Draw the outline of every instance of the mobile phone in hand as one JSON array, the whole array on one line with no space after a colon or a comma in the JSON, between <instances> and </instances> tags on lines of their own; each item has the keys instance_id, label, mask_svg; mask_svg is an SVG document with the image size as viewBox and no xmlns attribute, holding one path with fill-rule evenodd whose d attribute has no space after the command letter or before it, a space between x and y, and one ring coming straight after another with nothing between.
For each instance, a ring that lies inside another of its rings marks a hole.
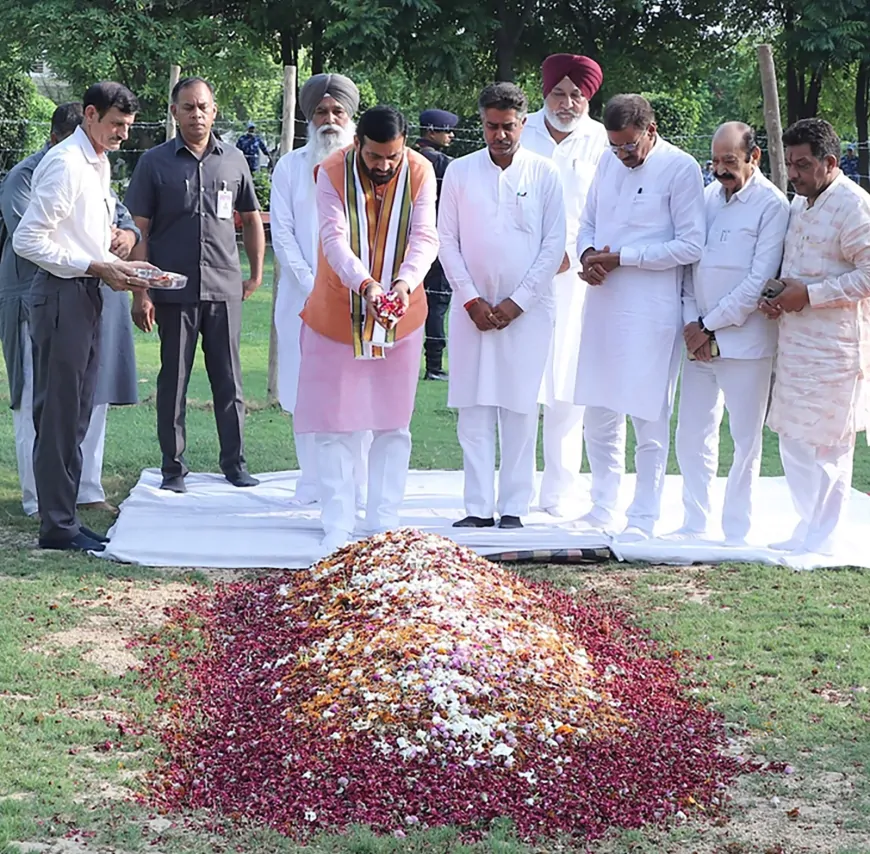
<instances>
[{"instance_id":1,"label":"mobile phone in hand","mask_svg":"<svg viewBox=\"0 0 870 854\"><path fill-rule=\"evenodd\" d=\"M771 300L778 296L785 288L785 283L779 279L769 278L765 283L761 295L764 299Z\"/></svg>"}]
</instances>

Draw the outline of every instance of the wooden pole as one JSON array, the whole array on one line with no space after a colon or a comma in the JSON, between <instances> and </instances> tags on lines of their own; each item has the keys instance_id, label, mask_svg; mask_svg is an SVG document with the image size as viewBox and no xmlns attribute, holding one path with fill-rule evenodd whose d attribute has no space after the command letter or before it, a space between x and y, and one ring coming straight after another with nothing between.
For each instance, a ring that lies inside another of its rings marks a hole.
<instances>
[{"instance_id":1,"label":"wooden pole","mask_svg":"<svg viewBox=\"0 0 870 854\"><path fill-rule=\"evenodd\" d=\"M282 124L279 151L279 159L293 149L296 103L296 82L297 70L295 66L284 66L283 88ZM273 251L273 281L268 366L267 397L270 403L277 399L278 379L277 336L275 320L275 311L278 293L280 275L279 262Z\"/></svg>"},{"instance_id":2,"label":"wooden pole","mask_svg":"<svg viewBox=\"0 0 870 854\"><path fill-rule=\"evenodd\" d=\"M772 50L770 44L761 44L758 48L759 69L762 83L764 116L768 140L768 150L771 168L771 180L783 193L787 192L788 183L782 139L782 126L775 67Z\"/></svg>"},{"instance_id":3,"label":"wooden pole","mask_svg":"<svg viewBox=\"0 0 870 854\"><path fill-rule=\"evenodd\" d=\"M172 92L180 77L180 66L173 63L170 67L168 94L168 105L172 104ZM168 106L166 121L166 140L175 138L176 134L176 123L172 115L171 111Z\"/></svg>"}]
</instances>

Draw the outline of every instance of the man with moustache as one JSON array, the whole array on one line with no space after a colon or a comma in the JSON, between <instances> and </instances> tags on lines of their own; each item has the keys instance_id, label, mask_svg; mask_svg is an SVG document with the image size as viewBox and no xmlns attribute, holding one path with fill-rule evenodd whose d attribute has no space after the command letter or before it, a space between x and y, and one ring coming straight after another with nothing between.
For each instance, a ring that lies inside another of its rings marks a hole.
<instances>
[{"instance_id":1,"label":"man with moustache","mask_svg":"<svg viewBox=\"0 0 870 854\"><path fill-rule=\"evenodd\" d=\"M112 81L93 84L83 95L83 123L66 139L50 149L33 172L30 201L13 235L12 247L16 255L38 267L30 287L29 321L33 363L33 414L35 431L33 465L40 519L39 546L50 549L103 552L107 539L81 525L75 509L82 473L82 444L91 419L100 358L102 299L100 281L117 291L146 287L146 281L137 275L137 265L119 260L111 251L114 211L107 151L117 150L127 137L139 106L136 97L125 87Z\"/></svg>"},{"instance_id":2,"label":"man with moustache","mask_svg":"<svg viewBox=\"0 0 870 854\"><path fill-rule=\"evenodd\" d=\"M520 146L528 107L524 92L512 83L496 83L485 88L478 99L486 148L456 160L445 173L439 217L440 259L454 292L448 337L450 365L448 406L458 409L457 435L463 452L465 517L453 526L475 528L494 526L497 511L500 529L519 529L533 499L539 392L552 338L554 305L551 284L564 258L566 227L560 173L554 163ZM501 447L497 498L495 487L496 439Z\"/></svg>"},{"instance_id":3,"label":"man with moustache","mask_svg":"<svg viewBox=\"0 0 870 854\"><path fill-rule=\"evenodd\" d=\"M589 117L589 101L599 89L603 79L601 67L589 57L557 53L547 58L542 66L543 109L529 116L523 135L524 147L553 161L559 167L566 210L567 239L563 261L553 282L555 305L555 330L541 389L540 402L544 405L543 426L544 468L538 502L541 508L555 516L566 515L579 499L579 481L583 450L583 408L573 402L586 285L577 274L583 269L576 253L577 236L586 196L600 158L607 147L607 136L603 125Z\"/></svg>"},{"instance_id":4,"label":"man with moustache","mask_svg":"<svg viewBox=\"0 0 870 854\"><path fill-rule=\"evenodd\" d=\"M718 470L719 431L725 408L735 452L726 487L721 525L727 544L743 545L751 524L752 492L760 470L763 426L768 403L777 331L758 310L758 302L767 279L778 274L789 215L787 198L759 171L760 152L752 127L733 121L720 126L712 138L712 162L717 182L705 188L706 244L700 261L685 270L683 281L683 332L688 358L683 364L676 445L676 452L683 480L684 522L679 537L705 537L711 521L710 491Z\"/></svg>"},{"instance_id":5,"label":"man with moustache","mask_svg":"<svg viewBox=\"0 0 870 854\"><path fill-rule=\"evenodd\" d=\"M23 510L29 516L39 512L33 472L33 450L35 431L33 416L33 361L28 318L30 285L39 268L14 254L12 237L29 204L33 172L51 148L70 136L83 121L82 103L70 102L58 106L52 115L50 140L42 149L15 165L0 185L0 231L4 232L0 265L0 333L8 376ZM102 306L100 318L100 362L92 412L87 431L81 445L82 470L77 499L78 508L118 511L106 502L101 477L108 405L136 403L138 398L134 346L128 293L101 286ZM125 261L141 237L126 208L116 200L110 252Z\"/></svg>"},{"instance_id":6,"label":"man with moustache","mask_svg":"<svg viewBox=\"0 0 870 854\"><path fill-rule=\"evenodd\" d=\"M575 402L585 406L584 435L592 476L592 508L580 525L600 532L613 530L620 482L625 468L626 416L632 416L637 442L635 454L636 486L625 529L616 536L617 543L637 542L651 536L660 513L670 440L670 417L680 357L682 267L699 261L704 243L704 205L702 176L695 160L657 135L654 111L641 95L617 95L606 104L603 116L612 154L602 158L588 194L576 247L588 284L579 354Z\"/></svg>"},{"instance_id":7,"label":"man with moustache","mask_svg":"<svg viewBox=\"0 0 870 854\"><path fill-rule=\"evenodd\" d=\"M282 156L273 172L270 211L273 249L280 265L280 277L275 310L275 319L278 347L278 397L282 408L291 414L295 411L300 367L301 310L313 288L318 255L319 237L315 192L314 168L333 153L352 144L354 133L353 117L359 106L359 91L351 79L339 74L318 74L309 78L300 90L299 104L308 122L308 140L306 145ZM301 434L297 431L294 418L294 439L301 475L296 487L294 504L305 505L318 501L317 474L313 433ZM361 434L361 442L354 449L354 468L357 487L357 504L364 503L367 447L365 434Z\"/></svg>"},{"instance_id":8,"label":"man with moustache","mask_svg":"<svg viewBox=\"0 0 870 854\"><path fill-rule=\"evenodd\" d=\"M831 555L836 552L842 522L848 506L857 433L870 427L870 196L839 169L840 140L830 124L820 119L803 119L790 126L783 135L788 176L795 191L785 243L781 281L785 286L780 295L760 301L761 311L779 324L776 369L768 426L779 434L780 451L784 472L799 521L790 539L771 546L778 550Z\"/></svg>"},{"instance_id":9,"label":"man with moustache","mask_svg":"<svg viewBox=\"0 0 870 854\"><path fill-rule=\"evenodd\" d=\"M424 285L428 308L424 347L426 380L445 381L448 377L443 367L443 355L446 343L445 319L450 304L451 290L440 262L437 258L424 279ZM438 185L438 196L439 200L445 172L452 159L445 151L454 139L454 129L460 120L456 114L440 109L428 109L421 113L419 119L421 136L416 143L416 149L432 163Z\"/></svg>"},{"instance_id":10,"label":"man with moustache","mask_svg":"<svg viewBox=\"0 0 870 854\"><path fill-rule=\"evenodd\" d=\"M323 531L322 552L327 554L349 542L355 527L353 456L364 432L374 433L369 451L365 527L368 533L395 527L404 493L411 451L410 425L419 374L426 306L422 282L438 251L435 218L436 180L431 164L421 155L407 148L407 122L402 114L390 106L376 106L361 115L352 147L336 152L316 168L316 200L320 231L320 247L313 287L302 312L301 361L295 416L297 434L314 434ZM405 310L398 322L382 303L387 294Z\"/></svg>"},{"instance_id":11,"label":"man with moustache","mask_svg":"<svg viewBox=\"0 0 870 854\"><path fill-rule=\"evenodd\" d=\"M156 401L158 438L162 453L162 489L185 493L186 393L200 335L211 388L220 447L220 467L228 481L236 487L253 487L259 482L248 473L244 455L243 434L245 413L239 352L242 304L261 284L265 249L264 232L250 170L241 152L216 139L211 131L217 110L211 84L199 77L180 79L171 93L171 111L178 124L178 136L146 152L137 163L124 201L141 231L145 254L158 268L188 276L186 288L165 292L155 288L134 300L134 322L148 332L156 321L160 338L161 369L158 375ZM234 209L241 214L244 245L250 266L251 278L242 281L233 217Z\"/></svg>"}]
</instances>

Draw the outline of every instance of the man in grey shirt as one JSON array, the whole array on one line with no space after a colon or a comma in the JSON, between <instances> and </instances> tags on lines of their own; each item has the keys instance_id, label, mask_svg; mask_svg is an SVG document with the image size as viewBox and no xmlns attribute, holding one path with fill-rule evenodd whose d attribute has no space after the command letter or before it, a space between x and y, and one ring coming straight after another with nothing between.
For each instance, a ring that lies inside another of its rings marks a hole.
<instances>
[{"instance_id":1,"label":"man in grey shirt","mask_svg":"<svg viewBox=\"0 0 870 854\"><path fill-rule=\"evenodd\" d=\"M173 89L171 109L178 124L179 136L144 153L135 170L124 201L142 233L148 260L162 269L188 276L188 286L178 291L151 290L149 296L136 294L133 311L134 322L146 332L157 322L161 349L161 366L157 383L157 426L162 455L162 488L185 493L184 478L189 471L184 461L186 394L198 337L202 336L206 368L211 386L220 447L220 466L228 481L238 487L254 486L259 482L248 473L243 448L244 407L240 361L241 303L261 284L265 249L264 231L250 171L242 153L216 139L211 129L217 111L212 85L198 77L182 79ZM241 215L245 250L251 267L251 277L243 283L235 234L233 211Z\"/></svg>"},{"instance_id":2,"label":"man in grey shirt","mask_svg":"<svg viewBox=\"0 0 870 854\"><path fill-rule=\"evenodd\" d=\"M33 469L33 450L35 435L33 415L33 369L29 325L29 290L38 267L13 253L12 237L29 204L33 172L51 148L71 135L83 120L82 103L70 102L57 107L52 117L50 140L43 148L15 165L0 185L0 322L0 332L9 383L23 509L28 516L37 513L38 505ZM82 472L77 499L77 506L118 512L105 499L101 478L107 412L109 404L134 404L138 399L135 357L129 297L126 293L102 286L102 299L100 356L93 410L87 432L81 446ZM139 232L125 207L117 201L110 251L125 261L140 238Z\"/></svg>"}]
</instances>

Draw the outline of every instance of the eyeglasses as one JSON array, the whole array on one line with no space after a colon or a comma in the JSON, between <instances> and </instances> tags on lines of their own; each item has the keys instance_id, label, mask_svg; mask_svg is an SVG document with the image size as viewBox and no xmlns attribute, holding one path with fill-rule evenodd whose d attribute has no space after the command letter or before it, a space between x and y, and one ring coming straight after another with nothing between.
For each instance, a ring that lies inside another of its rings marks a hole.
<instances>
[{"instance_id":1,"label":"eyeglasses","mask_svg":"<svg viewBox=\"0 0 870 854\"><path fill-rule=\"evenodd\" d=\"M635 153L639 147L643 134L635 142L623 144L621 145L609 144L610 150L615 154L622 152L629 155Z\"/></svg>"}]
</instances>

